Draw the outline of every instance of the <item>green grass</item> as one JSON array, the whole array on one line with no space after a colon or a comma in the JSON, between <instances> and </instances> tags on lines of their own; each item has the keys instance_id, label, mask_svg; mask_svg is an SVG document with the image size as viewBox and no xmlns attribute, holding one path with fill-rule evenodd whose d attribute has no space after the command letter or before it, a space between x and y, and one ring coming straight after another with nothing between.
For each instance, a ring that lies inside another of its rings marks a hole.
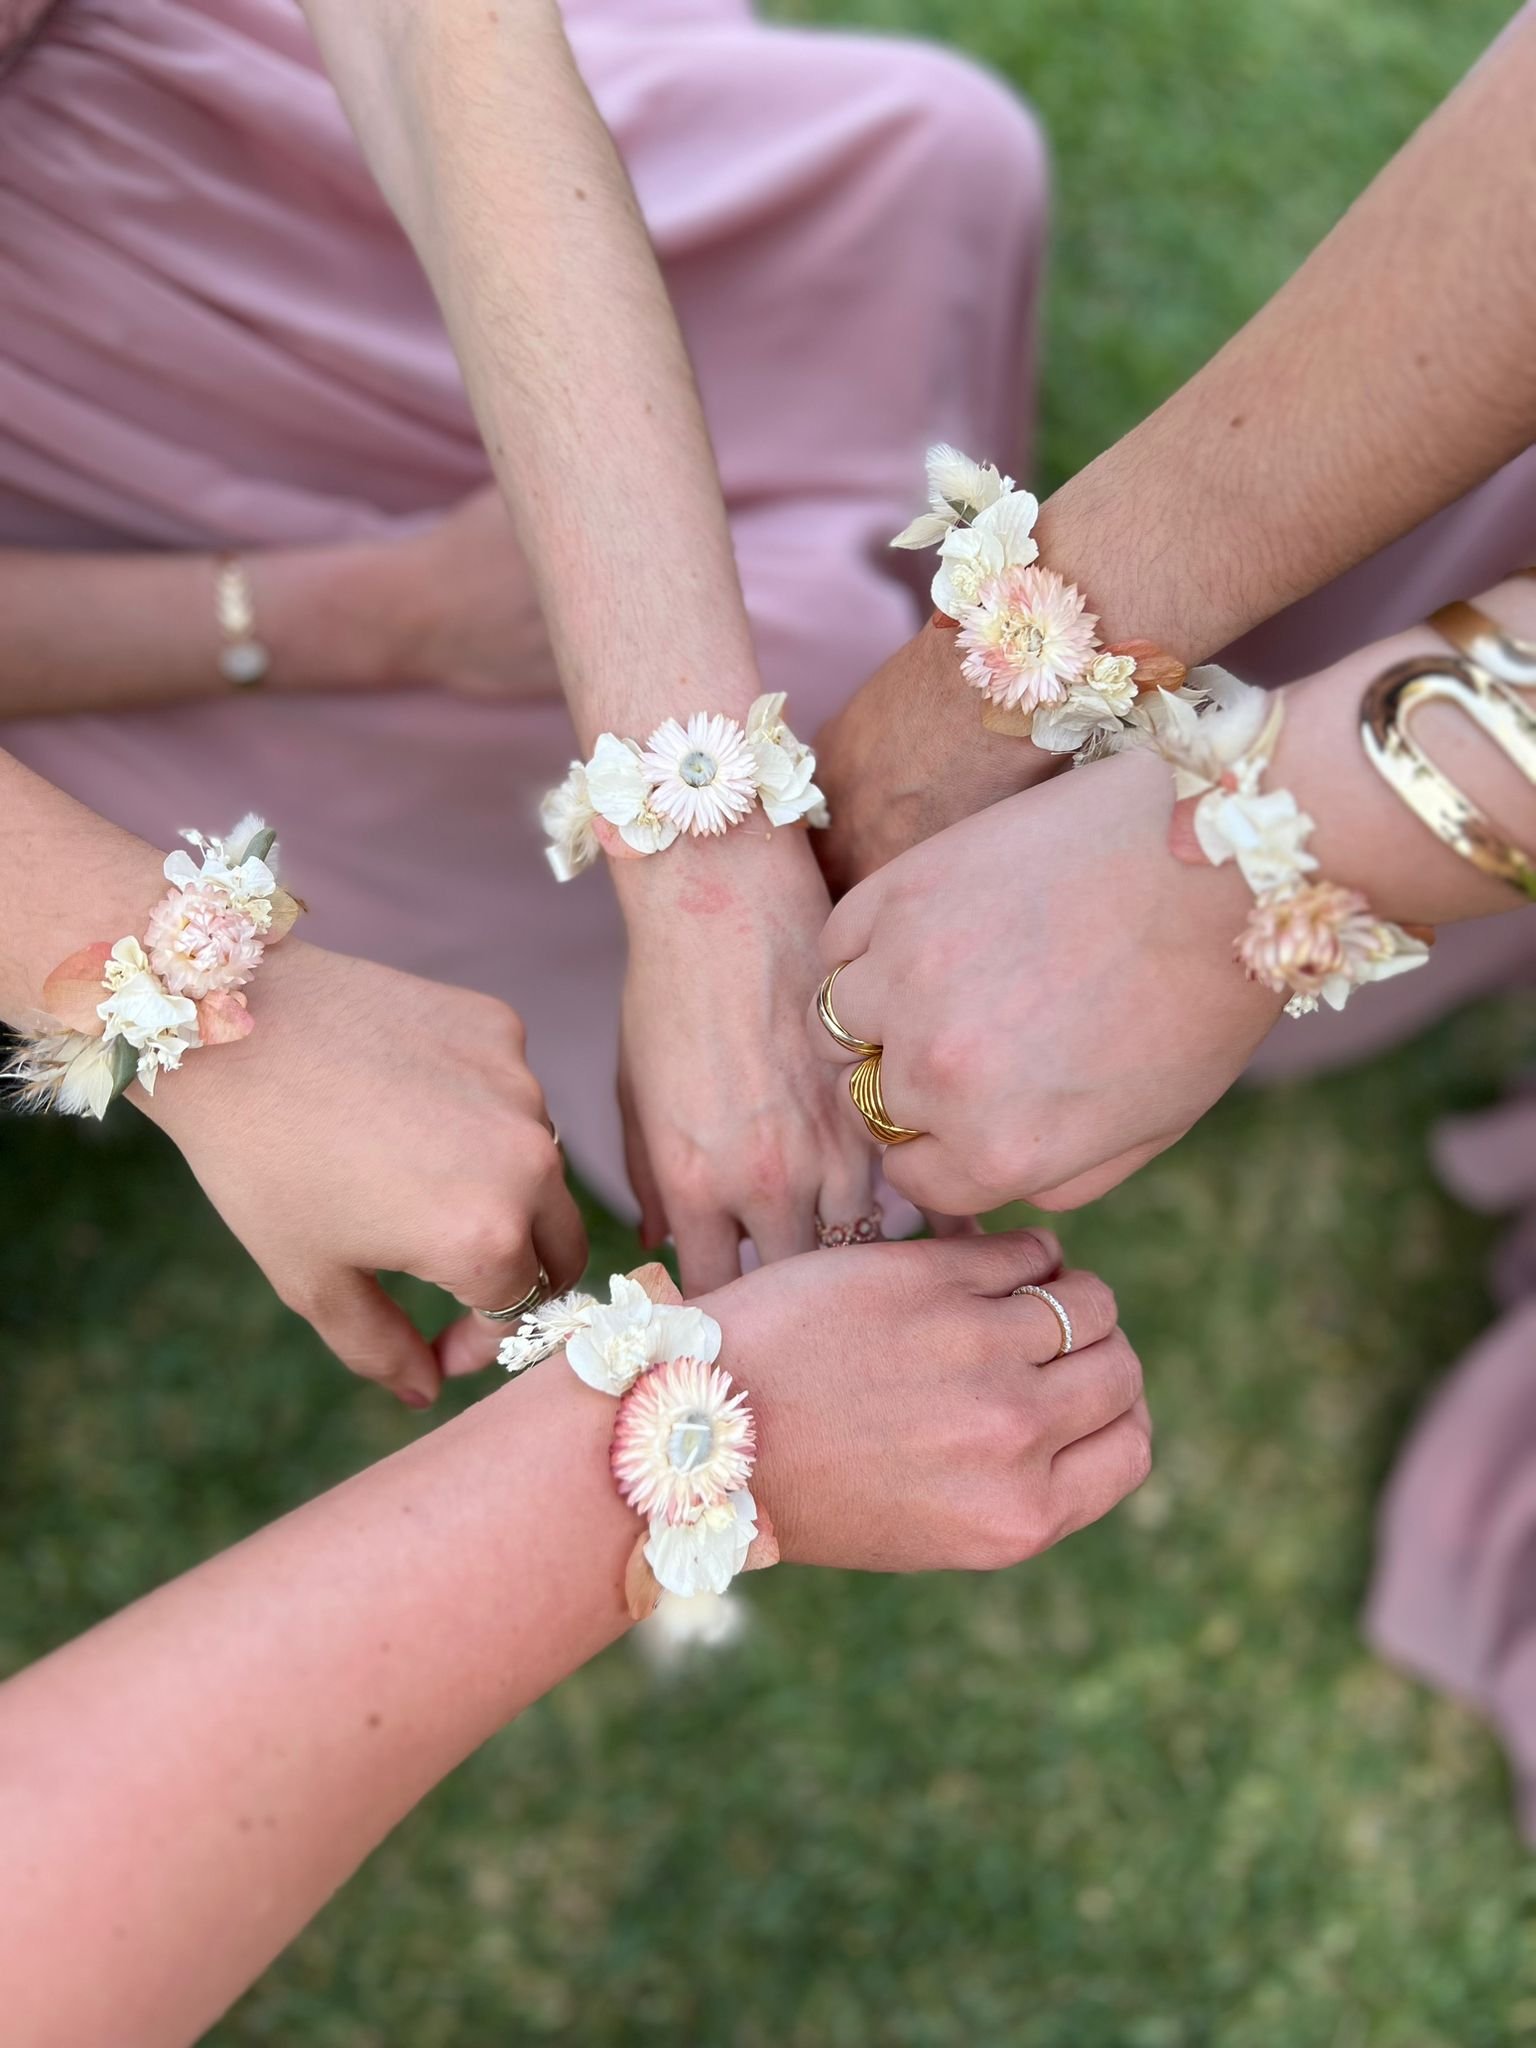
<instances>
[{"instance_id":1,"label":"green grass","mask_svg":"<svg viewBox=\"0 0 1536 2048\"><path fill-rule=\"evenodd\" d=\"M1187 1143L1065 1231L1073 1257L1110 1273L1145 1356L1160 1426L1158 1474L1123 1512L1029 1568L987 1580L879 1581L783 1571L752 1584L753 1634L685 1694L621 1647L493 1742L425 1805L211 2038L221 2048L504 2048L524 2042L631 2048L1495 2048L1536 2037L1536 1872L1514 1839L1497 1751L1472 1718L1373 1664L1355 1638L1376 1491L1412 1409L1488 1314L1479 1274L1492 1232L1439 1194L1424 1163L1424 1131L1445 1109L1485 1102L1534 1043L1530 1014L1490 1004L1361 1075L1229 1100ZM409 1436L417 1424L344 1376L272 1298L159 1137L128 1115L97 1131L0 1126L0 1670L14 1667ZM1277 282L1500 21L1494 0L1059 0L803 0L781 12L952 35L1026 85L1055 135L1062 242L1055 270L1043 467L1060 476L1159 399ZM624 1236L603 1223L598 1261L624 1258Z\"/></svg>"}]
</instances>

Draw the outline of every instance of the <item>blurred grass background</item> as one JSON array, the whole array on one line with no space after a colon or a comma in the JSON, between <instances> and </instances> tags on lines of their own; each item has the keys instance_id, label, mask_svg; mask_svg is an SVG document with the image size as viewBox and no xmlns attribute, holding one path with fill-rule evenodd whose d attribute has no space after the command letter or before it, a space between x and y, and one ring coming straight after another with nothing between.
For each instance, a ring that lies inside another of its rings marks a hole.
<instances>
[{"instance_id":1,"label":"blurred grass background","mask_svg":"<svg viewBox=\"0 0 1536 2048\"><path fill-rule=\"evenodd\" d=\"M1178 1151L1066 1229L1073 1259L1108 1272L1145 1355L1161 1432L1159 1473L1119 1515L1029 1568L990 1580L877 1581L784 1572L752 1584L753 1634L685 1692L622 1647L504 1734L429 1801L219 2030L217 2048L497 2048L520 2043L795 2048L1495 2048L1536 2037L1536 1872L1513 1838L1497 1752L1473 1719L1373 1664L1355 1639L1375 1494L1412 1409L1488 1314L1480 1274L1491 1231L1437 1192L1423 1154L1435 1115L1484 1102L1534 1043L1530 1016L1507 1003L1478 1008L1366 1073L1229 1101ZM1052 133L1058 194L1040 472L1049 483L1080 465L1194 368L1289 271L1509 14L1506 0L782 0L781 15L951 38L1024 87ZM412 1420L347 1379L272 1298L157 1135L126 1115L102 1129L0 1125L0 1670L11 1669L411 1435ZM596 1217L599 1268L631 1255L624 1233Z\"/></svg>"}]
</instances>

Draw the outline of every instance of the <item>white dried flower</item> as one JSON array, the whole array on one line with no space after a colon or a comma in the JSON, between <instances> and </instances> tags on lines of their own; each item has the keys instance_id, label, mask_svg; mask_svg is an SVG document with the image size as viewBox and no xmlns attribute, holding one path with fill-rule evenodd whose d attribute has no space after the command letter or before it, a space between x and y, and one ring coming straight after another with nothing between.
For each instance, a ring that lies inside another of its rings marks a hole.
<instances>
[{"instance_id":1,"label":"white dried flower","mask_svg":"<svg viewBox=\"0 0 1536 2048\"><path fill-rule=\"evenodd\" d=\"M586 768L588 795L596 814L615 826L624 842L639 854L652 854L669 848L680 834L677 822L660 814L652 803L652 782L637 744L611 733L600 734L594 753Z\"/></svg>"},{"instance_id":2,"label":"white dried flower","mask_svg":"<svg viewBox=\"0 0 1536 2048\"><path fill-rule=\"evenodd\" d=\"M661 1362L688 1357L711 1365L721 1350L720 1324L695 1306L657 1303L633 1280L618 1274L610 1280L610 1303L595 1304L567 1342L567 1361L582 1380L602 1393L624 1395L640 1375Z\"/></svg>"},{"instance_id":3,"label":"white dried flower","mask_svg":"<svg viewBox=\"0 0 1536 2048\"><path fill-rule=\"evenodd\" d=\"M550 842L545 855L558 881L567 882L592 865L600 851L593 827L596 814L589 791L586 766L580 762L573 762L564 781L544 797L540 810L541 822Z\"/></svg>"},{"instance_id":4,"label":"white dried flower","mask_svg":"<svg viewBox=\"0 0 1536 2048\"><path fill-rule=\"evenodd\" d=\"M670 1523L653 1518L644 1553L658 1583L666 1592L686 1598L725 1594L732 1579L743 1570L751 1545L757 1534L756 1509L752 1494L743 1486L691 1521Z\"/></svg>"}]
</instances>

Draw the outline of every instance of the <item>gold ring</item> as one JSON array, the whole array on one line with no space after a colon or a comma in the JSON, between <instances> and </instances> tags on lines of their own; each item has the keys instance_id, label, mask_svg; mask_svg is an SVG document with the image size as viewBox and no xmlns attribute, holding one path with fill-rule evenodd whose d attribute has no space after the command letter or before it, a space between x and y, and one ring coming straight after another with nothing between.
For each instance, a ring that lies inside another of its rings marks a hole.
<instances>
[{"instance_id":1,"label":"gold ring","mask_svg":"<svg viewBox=\"0 0 1536 2048\"><path fill-rule=\"evenodd\" d=\"M476 1310L477 1315L494 1322L515 1322L549 1297L551 1282L546 1269L540 1264L536 1281L523 1297L510 1306L496 1310Z\"/></svg>"},{"instance_id":2,"label":"gold ring","mask_svg":"<svg viewBox=\"0 0 1536 2048\"><path fill-rule=\"evenodd\" d=\"M882 1050L875 1049L852 1069L849 1078L849 1092L854 1104L874 1137L887 1145L906 1143L925 1134L899 1125L891 1119L884 1102L881 1080Z\"/></svg>"},{"instance_id":3,"label":"gold ring","mask_svg":"<svg viewBox=\"0 0 1536 2048\"><path fill-rule=\"evenodd\" d=\"M878 1054L881 1048L848 1032L838 1018L832 1004L832 990L839 976L848 962L842 962L824 979L818 990L815 1005L818 1019L836 1044L842 1049L862 1059Z\"/></svg>"},{"instance_id":4,"label":"gold ring","mask_svg":"<svg viewBox=\"0 0 1536 2048\"><path fill-rule=\"evenodd\" d=\"M1054 1314L1060 1327L1061 1335L1060 1347L1054 1357L1058 1358L1072 1352L1074 1345L1074 1334L1070 1315L1061 1301L1049 1289L1037 1284L1026 1284L1012 1290L1014 1296L1031 1296L1042 1300Z\"/></svg>"}]
</instances>

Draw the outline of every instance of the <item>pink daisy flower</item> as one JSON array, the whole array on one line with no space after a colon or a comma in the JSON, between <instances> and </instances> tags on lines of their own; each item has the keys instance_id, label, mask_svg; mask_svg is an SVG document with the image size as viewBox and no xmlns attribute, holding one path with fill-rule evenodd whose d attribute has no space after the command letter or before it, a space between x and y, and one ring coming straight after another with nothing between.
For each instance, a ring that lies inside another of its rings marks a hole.
<instances>
[{"instance_id":1,"label":"pink daisy flower","mask_svg":"<svg viewBox=\"0 0 1536 2048\"><path fill-rule=\"evenodd\" d=\"M638 1379L620 1403L611 1450L612 1472L625 1501L640 1514L671 1524L690 1521L747 1485L755 1463L755 1430L744 1392L733 1392L730 1374L689 1357L660 1363Z\"/></svg>"},{"instance_id":2,"label":"pink daisy flower","mask_svg":"<svg viewBox=\"0 0 1536 2048\"><path fill-rule=\"evenodd\" d=\"M1097 652L1097 616L1086 613L1083 595L1054 571L1032 564L1010 567L983 582L975 605L967 608L959 640L965 677L1000 705L1025 710L1061 701Z\"/></svg>"}]
</instances>

